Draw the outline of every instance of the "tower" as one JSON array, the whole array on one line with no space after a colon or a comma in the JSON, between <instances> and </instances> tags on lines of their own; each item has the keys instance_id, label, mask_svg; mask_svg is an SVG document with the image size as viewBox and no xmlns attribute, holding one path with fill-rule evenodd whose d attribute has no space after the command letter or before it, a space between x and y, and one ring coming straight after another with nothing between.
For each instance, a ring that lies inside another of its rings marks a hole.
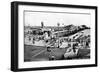
<instances>
[{"instance_id":1,"label":"tower","mask_svg":"<svg viewBox=\"0 0 100 73\"><path fill-rule=\"evenodd\" d=\"M41 23L41 28L45 27L44 26L44 23L42 21Z\"/></svg>"}]
</instances>

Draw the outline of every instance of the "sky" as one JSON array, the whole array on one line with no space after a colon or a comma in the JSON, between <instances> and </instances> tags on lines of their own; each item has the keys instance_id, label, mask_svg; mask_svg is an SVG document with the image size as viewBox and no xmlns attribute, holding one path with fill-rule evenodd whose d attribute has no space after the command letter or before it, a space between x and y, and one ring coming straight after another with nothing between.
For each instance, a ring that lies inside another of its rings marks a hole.
<instances>
[{"instance_id":1,"label":"sky","mask_svg":"<svg viewBox=\"0 0 100 73\"><path fill-rule=\"evenodd\" d=\"M25 24L25 26L29 26L27 25L34 26L41 26L41 22L45 23L44 24L44 26L57 26L57 23L60 23L60 26L69 25L69 24L78 25L85 25L90 26L91 22L90 24L91 20L91 17L90 19L91 15L90 14L86 14L74 13L66 13L68 12L64 13L60 13L48 12L37 12L31 11L33 12L27 11L25 11L24 14L25 20L24 18Z\"/></svg>"}]
</instances>

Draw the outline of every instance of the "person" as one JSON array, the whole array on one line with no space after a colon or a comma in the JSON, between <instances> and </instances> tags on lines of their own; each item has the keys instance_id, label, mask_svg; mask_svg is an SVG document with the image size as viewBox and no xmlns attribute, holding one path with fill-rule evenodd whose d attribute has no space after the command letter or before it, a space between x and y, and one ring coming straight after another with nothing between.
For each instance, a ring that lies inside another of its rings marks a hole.
<instances>
[{"instance_id":1,"label":"person","mask_svg":"<svg viewBox=\"0 0 100 73\"><path fill-rule=\"evenodd\" d=\"M33 45L35 42L35 38L33 36Z\"/></svg>"},{"instance_id":2,"label":"person","mask_svg":"<svg viewBox=\"0 0 100 73\"><path fill-rule=\"evenodd\" d=\"M47 48L47 52L51 52L49 45Z\"/></svg>"},{"instance_id":3,"label":"person","mask_svg":"<svg viewBox=\"0 0 100 73\"><path fill-rule=\"evenodd\" d=\"M29 35L29 41L31 41L31 37Z\"/></svg>"},{"instance_id":4,"label":"person","mask_svg":"<svg viewBox=\"0 0 100 73\"><path fill-rule=\"evenodd\" d=\"M75 45L74 43L72 48L74 53L76 52L75 48L76 50L76 44L77 46L76 42Z\"/></svg>"}]
</instances>

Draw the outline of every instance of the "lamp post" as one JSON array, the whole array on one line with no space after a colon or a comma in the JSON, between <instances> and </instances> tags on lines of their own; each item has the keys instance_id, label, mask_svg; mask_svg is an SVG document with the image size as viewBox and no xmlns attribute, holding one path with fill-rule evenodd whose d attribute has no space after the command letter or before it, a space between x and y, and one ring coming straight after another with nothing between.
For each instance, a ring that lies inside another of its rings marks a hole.
<instances>
[{"instance_id":1,"label":"lamp post","mask_svg":"<svg viewBox=\"0 0 100 73\"><path fill-rule=\"evenodd\" d=\"M60 43L59 36L59 29L60 23L57 23L58 28L58 49L60 45L59 44Z\"/></svg>"}]
</instances>

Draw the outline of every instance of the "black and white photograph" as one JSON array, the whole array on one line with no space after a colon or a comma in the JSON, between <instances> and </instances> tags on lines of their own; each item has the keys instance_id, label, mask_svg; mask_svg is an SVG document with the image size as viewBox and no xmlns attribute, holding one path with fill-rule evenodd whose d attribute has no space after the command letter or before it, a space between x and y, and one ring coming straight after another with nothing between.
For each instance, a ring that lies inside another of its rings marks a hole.
<instances>
[{"instance_id":1,"label":"black and white photograph","mask_svg":"<svg viewBox=\"0 0 100 73\"><path fill-rule=\"evenodd\" d=\"M87 13L83 13L65 12L58 12L34 11L24 11L24 60L25 62L34 61L43 61L60 60L66 60L83 59L90 59L91 57L90 52L91 54L91 29L90 25L91 19L90 20L91 14Z\"/></svg>"},{"instance_id":2,"label":"black and white photograph","mask_svg":"<svg viewBox=\"0 0 100 73\"><path fill-rule=\"evenodd\" d=\"M87 67L92 67L97 66L97 7L95 6L74 5L62 4L57 4L41 3L21 2L12 2L12 7L11 11L12 17L11 17L12 22L11 26L12 32L12 37L11 59L11 67L12 71L18 71L37 70L56 69L68 68Z\"/></svg>"}]
</instances>

